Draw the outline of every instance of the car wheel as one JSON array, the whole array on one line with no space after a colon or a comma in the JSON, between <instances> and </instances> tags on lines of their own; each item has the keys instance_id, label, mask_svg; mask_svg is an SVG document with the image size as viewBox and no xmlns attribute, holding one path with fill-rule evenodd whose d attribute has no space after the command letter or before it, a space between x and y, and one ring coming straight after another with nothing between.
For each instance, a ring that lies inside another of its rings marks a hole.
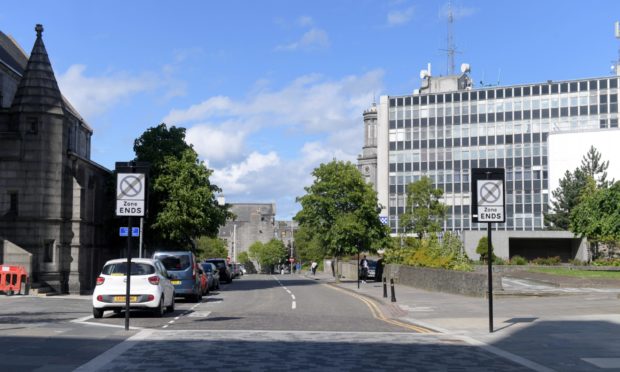
<instances>
[{"instance_id":1,"label":"car wheel","mask_svg":"<svg viewBox=\"0 0 620 372\"><path fill-rule=\"evenodd\" d=\"M104 313L104 310L93 307L93 317L97 319L102 318Z\"/></svg>"},{"instance_id":2,"label":"car wheel","mask_svg":"<svg viewBox=\"0 0 620 372\"><path fill-rule=\"evenodd\" d=\"M153 310L153 315L158 318L163 316L165 312L164 303L164 299L163 297L160 299L159 306Z\"/></svg>"},{"instance_id":3,"label":"car wheel","mask_svg":"<svg viewBox=\"0 0 620 372\"><path fill-rule=\"evenodd\" d=\"M166 308L166 309L169 313L173 313L175 310L175 300L174 295L172 298L171 305Z\"/></svg>"}]
</instances>

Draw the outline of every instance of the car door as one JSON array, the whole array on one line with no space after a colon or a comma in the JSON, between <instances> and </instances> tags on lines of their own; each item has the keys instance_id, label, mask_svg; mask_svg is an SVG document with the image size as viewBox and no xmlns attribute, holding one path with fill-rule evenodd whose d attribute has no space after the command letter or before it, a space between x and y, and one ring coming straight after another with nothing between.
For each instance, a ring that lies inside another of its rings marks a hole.
<instances>
[{"instance_id":1,"label":"car door","mask_svg":"<svg viewBox=\"0 0 620 372\"><path fill-rule=\"evenodd\" d=\"M160 277L160 282L164 291L164 295L167 301L167 305L171 305L174 297L174 286L169 279L169 275L166 270L162 263L156 260L156 266L158 270L158 274Z\"/></svg>"}]
</instances>

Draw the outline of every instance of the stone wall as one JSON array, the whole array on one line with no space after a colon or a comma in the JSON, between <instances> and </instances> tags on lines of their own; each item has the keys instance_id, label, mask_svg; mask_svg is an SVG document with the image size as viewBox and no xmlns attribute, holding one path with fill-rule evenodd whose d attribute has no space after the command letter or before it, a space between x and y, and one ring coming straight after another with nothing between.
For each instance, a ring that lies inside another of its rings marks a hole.
<instances>
[{"instance_id":1,"label":"stone wall","mask_svg":"<svg viewBox=\"0 0 620 372\"><path fill-rule=\"evenodd\" d=\"M488 281L486 273L466 272L429 268L415 267L405 265L387 264L384 269L384 275L389 279L394 278L395 283L405 285L430 291L441 292L480 297L486 297L488 286ZM493 287L494 291L499 291L503 290L501 283L501 276L493 276Z\"/></svg>"},{"instance_id":2,"label":"stone wall","mask_svg":"<svg viewBox=\"0 0 620 372\"><path fill-rule=\"evenodd\" d=\"M32 254L11 242L7 240L0 240L0 264L13 265L17 266L21 266L25 268L29 276L32 274Z\"/></svg>"}]
</instances>

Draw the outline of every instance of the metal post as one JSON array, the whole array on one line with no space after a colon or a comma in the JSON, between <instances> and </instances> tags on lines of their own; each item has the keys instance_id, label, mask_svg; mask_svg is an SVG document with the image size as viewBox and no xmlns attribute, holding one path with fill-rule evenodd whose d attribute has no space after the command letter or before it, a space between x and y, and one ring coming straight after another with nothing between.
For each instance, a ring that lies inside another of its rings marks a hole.
<instances>
[{"instance_id":1,"label":"metal post","mask_svg":"<svg viewBox=\"0 0 620 372\"><path fill-rule=\"evenodd\" d=\"M488 292L489 300L488 298L489 304L489 332L493 334L493 300L492 277L492 245L491 241L492 235L491 222L489 222L487 228L488 232L487 236L488 242L488 251L487 255L488 263Z\"/></svg>"},{"instance_id":2,"label":"metal post","mask_svg":"<svg viewBox=\"0 0 620 372\"><path fill-rule=\"evenodd\" d=\"M390 279L391 293L391 302L396 302L395 292L394 279L392 278Z\"/></svg>"},{"instance_id":3,"label":"metal post","mask_svg":"<svg viewBox=\"0 0 620 372\"><path fill-rule=\"evenodd\" d=\"M383 298L387 298L388 297L387 292L387 277L383 277Z\"/></svg>"},{"instance_id":4,"label":"metal post","mask_svg":"<svg viewBox=\"0 0 620 372\"><path fill-rule=\"evenodd\" d=\"M360 271L360 265L359 252L358 250L357 259L357 264L358 268L357 273L357 287L359 290L360 286L360 275L359 277Z\"/></svg>"},{"instance_id":5,"label":"metal post","mask_svg":"<svg viewBox=\"0 0 620 372\"><path fill-rule=\"evenodd\" d=\"M128 225L127 248L127 258L126 281L126 290L125 313L125 330L129 330L130 308L130 289L131 267L131 250L132 228L132 219L130 215L128 218Z\"/></svg>"},{"instance_id":6,"label":"metal post","mask_svg":"<svg viewBox=\"0 0 620 372\"><path fill-rule=\"evenodd\" d=\"M140 217L140 226L139 245L139 258L143 258L143 224L144 218L142 217Z\"/></svg>"}]
</instances>

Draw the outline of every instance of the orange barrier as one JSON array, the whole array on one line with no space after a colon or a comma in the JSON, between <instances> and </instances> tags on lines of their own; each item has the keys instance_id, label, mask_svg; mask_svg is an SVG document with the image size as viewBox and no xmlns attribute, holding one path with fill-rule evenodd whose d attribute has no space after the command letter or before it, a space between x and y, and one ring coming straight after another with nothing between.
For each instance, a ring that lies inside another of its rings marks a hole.
<instances>
[{"instance_id":1,"label":"orange barrier","mask_svg":"<svg viewBox=\"0 0 620 372\"><path fill-rule=\"evenodd\" d=\"M24 295L27 295L29 291L29 279L25 268L20 266L2 265L0 268L0 292L4 292L6 295L10 296L16 293Z\"/></svg>"}]
</instances>

